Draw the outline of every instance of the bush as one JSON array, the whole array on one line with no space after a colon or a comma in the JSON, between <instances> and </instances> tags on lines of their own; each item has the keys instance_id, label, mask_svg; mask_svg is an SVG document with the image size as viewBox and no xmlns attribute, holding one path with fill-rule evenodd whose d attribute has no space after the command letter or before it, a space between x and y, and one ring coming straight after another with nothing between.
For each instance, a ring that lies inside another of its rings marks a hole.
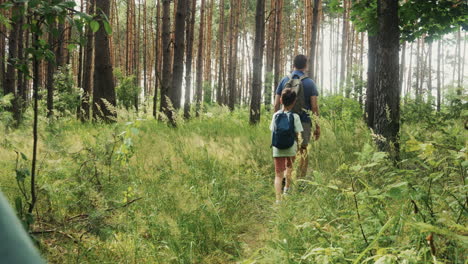
<instances>
[{"instance_id":1,"label":"bush","mask_svg":"<svg viewBox=\"0 0 468 264\"><path fill-rule=\"evenodd\" d=\"M136 77L133 75L128 76L124 76L120 69L115 69L114 74L117 81L116 90L117 100L119 105L125 107L128 111L133 105L136 109L138 106L138 99L141 92L141 87L137 85L136 81Z\"/></svg>"}]
</instances>

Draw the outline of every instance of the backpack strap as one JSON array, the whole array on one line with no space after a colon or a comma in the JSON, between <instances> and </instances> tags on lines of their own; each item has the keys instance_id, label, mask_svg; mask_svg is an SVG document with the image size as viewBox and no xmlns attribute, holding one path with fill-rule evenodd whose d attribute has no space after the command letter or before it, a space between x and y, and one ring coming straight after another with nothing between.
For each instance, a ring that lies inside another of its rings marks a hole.
<instances>
[{"instance_id":1,"label":"backpack strap","mask_svg":"<svg viewBox=\"0 0 468 264\"><path fill-rule=\"evenodd\" d=\"M307 78L309 77L305 74L301 76L300 79L302 81Z\"/></svg>"}]
</instances>

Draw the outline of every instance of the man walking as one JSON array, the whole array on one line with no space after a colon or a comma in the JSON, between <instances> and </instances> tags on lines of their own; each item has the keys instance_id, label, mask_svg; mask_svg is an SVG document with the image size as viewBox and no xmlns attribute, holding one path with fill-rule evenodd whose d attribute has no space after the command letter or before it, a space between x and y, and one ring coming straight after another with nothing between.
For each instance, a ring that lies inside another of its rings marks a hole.
<instances>
[{"instance_id":1,"label":"man walking","mask_svg":"<svg viewBox=\"0 0 468 264\"><path fill-rule=\"evenodd\" d=\"M308 165L308 152L307 148L311 138L312 119L308 111L312 111L312 113L315 117L319 117L319 111L317 98L318 96L318 91L314 81L305 74L307 67L307 58L303 55L298 55L294 58L293 65L295 69L290 75L284 77L279 84L276 90L274 111L277 112L280 108L280 99L283 89L288 88L292 88L298 96L296 104L292 111L298 114L300 118L303 127L303 131L301 132L302 142L299 149L299 171L298 178L302 178L306 176ZM317 121L315 122L314 139L318 140L320 136L320 127Z\"/></svg>"}]
</instances>

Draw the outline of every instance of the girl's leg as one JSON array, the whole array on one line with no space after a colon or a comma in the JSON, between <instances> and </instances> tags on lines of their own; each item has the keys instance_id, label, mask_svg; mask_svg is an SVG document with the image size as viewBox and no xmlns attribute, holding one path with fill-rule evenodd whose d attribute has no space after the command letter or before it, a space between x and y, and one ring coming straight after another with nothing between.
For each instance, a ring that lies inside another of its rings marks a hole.
<instances>
[{"instance_id":1,"label":"girl's leg","mask_svg":"<svg viewBox=\"0 0 468 264\"><path fill-rule=\"evenodd\" d=\"M277 202L281 200L282 190L282 183L284 172L285 171L278 172L278 170L275 174L275 181L274 183L276 196L276 200Z\"/></svg>"},{"instance_id":2,"label":"girl's leg","mask_svg":"<svg viewBox=\"0 0 468 264\"><path fill-rule=\"evenodd\" d=\"M294 157L289 157L286 162L285 179L286 179L284 188L287 190L289 189L292 178L293 167Z\"/></svg>"}]
</instances>

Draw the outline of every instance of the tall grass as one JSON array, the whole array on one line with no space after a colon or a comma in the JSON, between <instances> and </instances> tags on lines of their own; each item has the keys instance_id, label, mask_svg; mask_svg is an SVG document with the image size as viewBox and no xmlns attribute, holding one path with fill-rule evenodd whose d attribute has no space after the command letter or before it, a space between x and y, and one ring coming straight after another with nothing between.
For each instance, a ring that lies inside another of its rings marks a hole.
<instances>
[{"instance_id":1,"label":"tall grass","mask_svg":"<svg viewBox=\"0 0 468 264\"><path fill-rule=\"evenodd\" d=\"M409 200L415 200L424 214L428 212L408 189L417 172L413 160L405 167L397 167L374 149L369 131L360 119L359 107L343 98L323 100L322 138L310 145L310 169L303 181L306 185L304 189L296 188L280 207L274 206L274 172L270 146L269 115L264 112L260 125L253 127L248 125L248 112L244 108L231 113L225 108L211 107L200 117L187 122L180 120L178 128L172 128L151 118L122 112L118 123L111 125L80 123L71 118L52 123L42 120L40 130L38 187L39 199L33 231L51 231L34 235L45 258L52 263L352 263L365 251L361 262L400 263L426 263L434 258L462 264L466 245L460 237L467 216L464 212L456 225L452 223L437 239L449 244L436 246L443 252L432 257L424 237L434 231L438 221L426 221L426 229L416 226L422 221ZM32 141L26 124L18 130L9 131L0 137L0 187L12 202L20 195L15 178L15 167L28 167L28 160L20 160L16 166L16 151L29 157ZM424 140L436 140L460 144L461 136L454 133L462 127L454 122L445 128L450 136L433 138L419 124L404 128L403 139L410 140L409 134L418 131L416 137L422 145ZM444 204L435 202L444 199L454 208L445 217L455 223L459 210L453 198L441 195L431 197L437 220ZM466 186L458 183L446 186L453 193L454 185L466 192ZM408 151L406 159L412 160L417 153ZM454 157L447 164L457 164ZM461 172L452 169L448 174ZM379 242L368 248L374 240ZM398 185L404 179L407 184ZM362 229L368 242L363 238Z\"/></svg>"}]
</instances>

